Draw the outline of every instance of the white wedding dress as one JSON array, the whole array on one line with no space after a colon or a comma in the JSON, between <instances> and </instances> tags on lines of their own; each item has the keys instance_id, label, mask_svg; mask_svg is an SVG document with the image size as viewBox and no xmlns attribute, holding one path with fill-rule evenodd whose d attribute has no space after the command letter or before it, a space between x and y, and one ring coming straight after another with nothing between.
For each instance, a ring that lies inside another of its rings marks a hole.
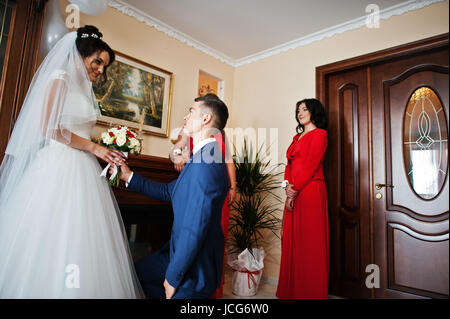
<instances>
[{"instance_id":1,"label":"white wedding dress","mask_svg":"<svg viewBox=\"0 0 450 319\"><path fill-rule=\"evenodd\" d=\"M81 151L53 140L49 145L41 149L30 165L21 182L0 215L0 298L136 298L142 296L134 270L118 206L106 179L100 176L101 168L95 156L87 152ZM69 92L66 103L76 103L79 112L88 112L92 108L84 96L75 92ZM90 133L95 121L70 127L71 132L90 140Z\"/></svg>"}]
</instances>

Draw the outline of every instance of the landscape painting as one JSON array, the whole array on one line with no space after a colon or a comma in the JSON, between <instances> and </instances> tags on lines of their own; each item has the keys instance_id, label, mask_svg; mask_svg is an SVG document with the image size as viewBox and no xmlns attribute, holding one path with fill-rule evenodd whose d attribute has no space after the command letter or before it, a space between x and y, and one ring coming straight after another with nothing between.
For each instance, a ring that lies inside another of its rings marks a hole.
<instances>
[{"instance_id":1,"label":"landscape painting","mask_svg":"<svg viewBox=\"0 0 450 319\"><path fill-rule=\"evenodd\" d=\"M99 104L101 115L98 123L109 125L123 125L134 128L138 131L161 136L168 137L171 101L172 79L172 73L161 69L146 63L116 52L116 59L106 70L107 79L105 82L102 75L93 85L93 88L95 96Z\"/></svg>"}]
</instances>

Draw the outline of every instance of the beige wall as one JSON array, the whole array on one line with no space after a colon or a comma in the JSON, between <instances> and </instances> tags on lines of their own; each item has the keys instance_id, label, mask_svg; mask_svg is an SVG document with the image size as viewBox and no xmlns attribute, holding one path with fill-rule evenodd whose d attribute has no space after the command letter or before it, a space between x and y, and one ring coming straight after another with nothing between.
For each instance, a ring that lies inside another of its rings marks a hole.
<instances>
[{"instance_id":1,"label":"beige wall","mask_svg":"<svg viewBox=\"0 0 450 319\"><path fill-rule=\"evenodd\" d=\"M295 102L306 97L315 97L315 68L319 66L448 32L449 26L448 1L397 16L394 16L387 20L381 20L379 29L360 28L246 65L234 68L209 56L111 8L104 13L96 17L81 15L81 25L88 24L96 25L104 35L104 40L116 50L172 72L174 76L170 128L180 126L187 106L196 96L198 80L198 73L200 69L225 80L225 100L230 110L230 118L228 127L278 128L278 160L284 163L286 150L295 132L296 123L294 117ZM268 238L270 242L266 249L264 276L275 282L278 278L280 254L280 241L271 234ZM169 139L147 135L144 144L144 154L166 157L171 144ZM68 0L60 0L63 11ZM98 134L104 128L97 127L93 134Z\"/></svg>"},{"instance_id":2,"label":"beige wall","mask_svg":"<svg viewBox=\"0 0 450 319\"><path fill-rule=\"evenodd\" d=\"M183 118L189 106L197 95L199 69L225 81L225 88L224 101L232 110L232 95L234 68L156 30L137 20L122 13L115 9L109 7L105 12L97 16L92 16L81 14L80 25L90 24L98 27L103 34L103 39L115 50L173 73L173 81L171 118L169 126L170 130L183 125ZM165 138L144 134L143 154L166 157L172 144L169 138ZM92 134L93 138L99 136L106 127L97 125ZM61 9L66 17L65 6L70 3L66 0L60 0Z\"/></svg>"},{"instance_id":3,"label":"beige wall","mask_svg":"<svg viewBox=\"0 0 450 319\"><path fill-rule=\"evenodd\" d=\"M232 127L245 127L278 128L278 155L279 161L285 163L285 152L290 143L295 132L296 122L294 116L295 103L302 98L315 97L315 69L319 66L425 38L448 32L449 28L449 1L434 4L419 10L406 13L400 16L394 16L387 20L381 20L379 29L369 29L364 27L338 35L246 65L236 68L234 76ZM280 254L280 243L279 239L274 239L266 253L264 276L272 278L278 278Z\"/></svg>"}]
</instances>

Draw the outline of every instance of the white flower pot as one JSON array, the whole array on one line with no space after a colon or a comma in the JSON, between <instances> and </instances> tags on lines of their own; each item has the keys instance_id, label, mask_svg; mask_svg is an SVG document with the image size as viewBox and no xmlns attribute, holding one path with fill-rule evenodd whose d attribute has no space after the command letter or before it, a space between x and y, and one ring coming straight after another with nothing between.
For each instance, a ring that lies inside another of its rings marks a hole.
<instances>
[{"instance_id":1,"label":"white flower pot","mask_svg":"<svg viewBox=\"0 0 450 319\"><path fill-rule=\"evenodd\" d=\"M246 297L252 296L256 295L262 275L263 268L259 271L251 273L247 272L245 268L244 271L233 270L232 281L232 291L234 295Z\"/></svg>"}]
</instances>

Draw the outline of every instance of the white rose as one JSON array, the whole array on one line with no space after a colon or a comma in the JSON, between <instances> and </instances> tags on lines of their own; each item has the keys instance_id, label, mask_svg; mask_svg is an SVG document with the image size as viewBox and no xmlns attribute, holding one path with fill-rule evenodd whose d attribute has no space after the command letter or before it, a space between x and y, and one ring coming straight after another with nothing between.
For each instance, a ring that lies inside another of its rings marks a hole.
<instances>
[{"instance_id":1,"label":"white rose","mask_svg":"<svg viewBox=\"0 0 450 319\"><path fill-rule=\"evenodd\" d=\"M139 143L138 145L137 145L132 149L131 153L134 154L139 154L140 152L141 147Z\"/></svg>"},{"instance_id":2,"label":"white rose","mask_svg":"<svg viewBox=\"0 0 450 319\"><path fill-rule=\"evenodd\" d=\"M116 144L120 147L124 145L126 143L127 139L125 135L123 134L118 134L116 141Z\"/></svg>"},{"instance_id":3,"label":"white rose","mask_svg":"<svg viewBox=\"0 0 450 319\"><path fill-rule=\"evenodd\" d=\"M123 130L119 131L118 132L116 136L119 137L117 136L122 136L126 139L127 139L126 132L127 131L121 131Z\"/></svg>"},{"instance_id":4,"label":"white rose","mask_svg":"<svg viewBox=\"0 0 450 319\"><path fill-rule=\"evenodd\" d=\"M132 148L132 149L136 147L137 146L139 146L139 141L135 138L130 138L130 148Z\"/></svg>"},{"instance_id":5,"label":"white rose","mask_svg":"<svg viewBox=\"0 0 450 319\"><path fill-rule=\"evenodd\" d=\"M114 134L115 135L117 135L118 131L117 128L112 128L107 131L110 132Z\"/></svg>"},{"instance_id":6,"label":"white rose","mask_svg":"<svg viewBox=\"0 0 450 319\"><path fill-rule=\"evenodd\" d=\"M112 144L113 140L113 138L109 136L110 135L106 132L105 132L103 133L102 133L101 137L104 144L108 145Z\"/></svg>"}]
</instances>

